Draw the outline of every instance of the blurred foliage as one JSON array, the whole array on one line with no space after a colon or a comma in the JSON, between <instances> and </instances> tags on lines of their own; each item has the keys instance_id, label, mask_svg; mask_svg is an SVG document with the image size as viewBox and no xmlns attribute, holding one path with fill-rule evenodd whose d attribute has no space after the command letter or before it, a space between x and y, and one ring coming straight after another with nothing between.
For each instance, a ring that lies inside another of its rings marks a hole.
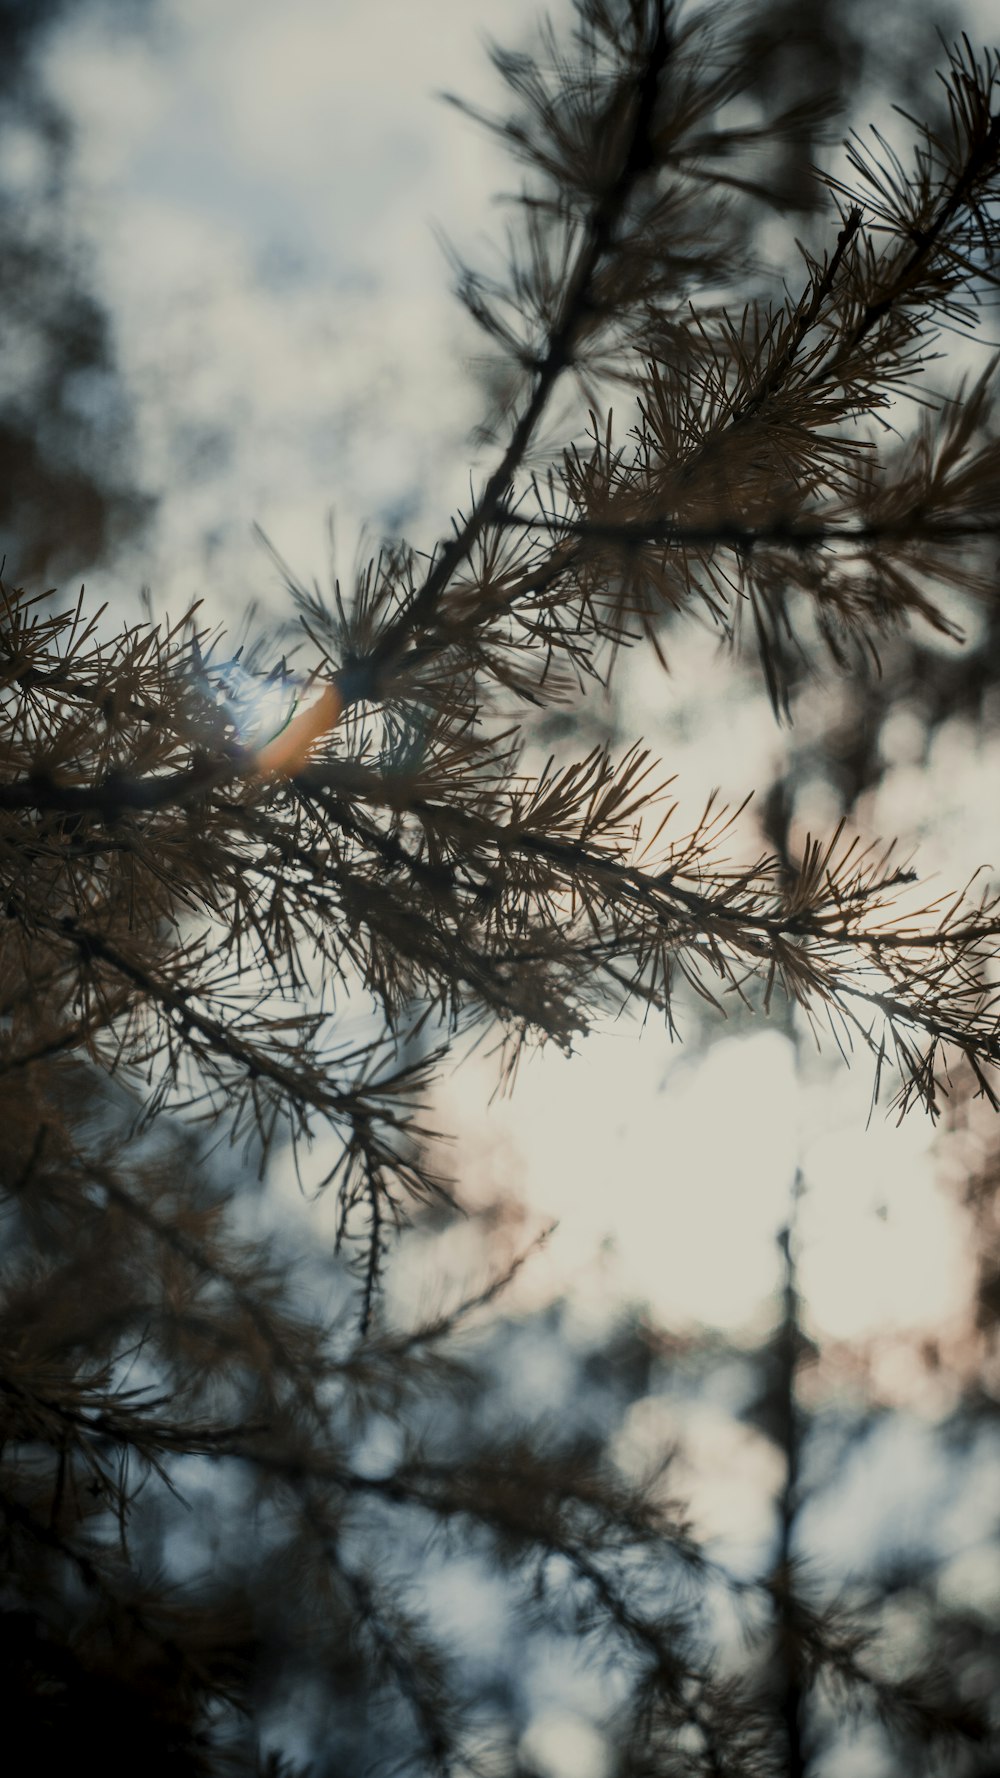
<instances>
[{"instance_id":1,"label":"blurred foliage","mask_svg":"<svg viewBox=\"0 0 1000 1778\"><path fill-rule=\"evenodd\" d=\"M130 414L115 357L111 323L93 287L87 253L68 200L66 178L73 154L73 132L64 114L48 96L36 65L47 36L73 8L70 0L4 0L0 8L0 232L4 241L0 280L0 334L7 371L0 389L0 548L8 574L35 584L44 577L76 576L110 557L126 538L139 532L151 509L151 498L132 483L129 460ZM117 0L123 14L135 11L134 0Z\"/></svg>"}]
</instances>

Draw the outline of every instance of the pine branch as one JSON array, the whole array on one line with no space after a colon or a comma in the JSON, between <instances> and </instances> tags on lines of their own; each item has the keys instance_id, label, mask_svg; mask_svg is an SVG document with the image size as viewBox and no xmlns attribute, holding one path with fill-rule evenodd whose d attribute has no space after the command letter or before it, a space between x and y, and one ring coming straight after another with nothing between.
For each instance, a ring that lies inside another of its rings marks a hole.
<instances>
[{"instance_id":1,"label":"pine branch","mask_svg":"<svg viewBox=\"0 0 1000 1778\"><path fill-rule=\"evenodd\" d=\"M566 281L560 316L551 332L537 370L531 397L514 427L508 445L468 517L453 539L439 547L423 585L381 635L367 662L373 688L393 669L405 665L404 651L414 634L430 625L456 571L467 558L478 537L497 518L559 378L572 363L575 338L593 298L595 277L602 262L612 247L616 230L635 186L655 164L652 131L659 86L672 49L665 0L657 0L653 9L655 26L635 88L630 126L624 141L620 165L589 213L578 257Z\"/></svg>"}]
</instances>

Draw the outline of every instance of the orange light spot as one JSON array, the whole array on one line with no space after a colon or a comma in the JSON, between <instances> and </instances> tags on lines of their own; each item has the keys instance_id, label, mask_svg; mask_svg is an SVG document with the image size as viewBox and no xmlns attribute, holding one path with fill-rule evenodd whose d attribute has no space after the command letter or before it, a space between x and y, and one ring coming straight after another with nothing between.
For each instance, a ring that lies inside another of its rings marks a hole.
<instances>
[{"instance_id":1,"label":"orange light spot","mask_svg":"<svg viewBox=\"0 0 1000 1778\"><path fill-rule=\"evenodd\" d=\"M296 713L285 727L256 753L256 768L263 777L279 773L293 775L305 762L313 743L336 726L344 710L344 701L336 687L329 683L316 701Z\"/></svg>"}]
</instances>

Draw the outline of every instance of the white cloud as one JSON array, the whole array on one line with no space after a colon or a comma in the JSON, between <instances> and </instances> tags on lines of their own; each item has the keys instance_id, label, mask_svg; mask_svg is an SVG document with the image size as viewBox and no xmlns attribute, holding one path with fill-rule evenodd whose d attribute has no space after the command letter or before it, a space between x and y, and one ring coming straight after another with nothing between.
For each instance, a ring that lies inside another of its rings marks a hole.
<instances>
[{"instance_id":1,"label":"white cloud","mask_svg":"<svg viewBox=\"0 0 1000 1778\"><path fill-rule=\"evenodd\" d=\"M775 1030L736 1040L720 1036L702 1058L684 1058L651 1028L642 1038L624 1027L589 1039L571 1061L549 1052L524 1067L512 1098L485 1108L492 1081L488 1068L460 1070L443 1086L440 1117L460 1138L456 1169L463 1178L498 1150L495 1175L507 1179L538 1216L560 1220L552 1245L553 1262L569 1277L586 1267L596 1247L613 1241L622 1288L641 1298L671 1327L702 1321L734 1329L755 1318L777 1279L776 1232L788 1215L795 1164L792 1045Z\"/></svg>"}]
</instances>

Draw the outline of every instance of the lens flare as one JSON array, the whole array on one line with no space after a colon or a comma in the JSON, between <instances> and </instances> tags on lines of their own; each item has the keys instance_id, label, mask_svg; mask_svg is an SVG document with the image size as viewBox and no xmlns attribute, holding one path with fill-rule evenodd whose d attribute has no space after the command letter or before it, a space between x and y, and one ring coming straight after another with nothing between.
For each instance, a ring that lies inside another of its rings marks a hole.
<instances>
[{"instance_id":1,"label":"lens flare","mask_svg":"<svg viewBox=\"0 0 1000 1778\"><path fill-rule=\"evenodd\" d=\"M285 726L255 753L257 769L264 777L280 773L292 775L303 765L314 742L335 727L344 709L343 700L335 685L328 683L315 701L300 709L294 709Z\"/></svg>"},{"instance_id":2,"label":"lens flare","mask_svg":"<svg viewBox=\"0 0 1000 1778\"><path fill-rule=\"evenodd\" d=\"M253 766L261 776L292 775L303 766L314 743L336 726L345 708L344 696L331 681L319 687L314 677L303 679L289 674L284 665L269 674L254 673L241 664L238 656L217 666L197 655L195 666L201 694L209 699L253 758Z\"/></svg>"}]
</instances>

